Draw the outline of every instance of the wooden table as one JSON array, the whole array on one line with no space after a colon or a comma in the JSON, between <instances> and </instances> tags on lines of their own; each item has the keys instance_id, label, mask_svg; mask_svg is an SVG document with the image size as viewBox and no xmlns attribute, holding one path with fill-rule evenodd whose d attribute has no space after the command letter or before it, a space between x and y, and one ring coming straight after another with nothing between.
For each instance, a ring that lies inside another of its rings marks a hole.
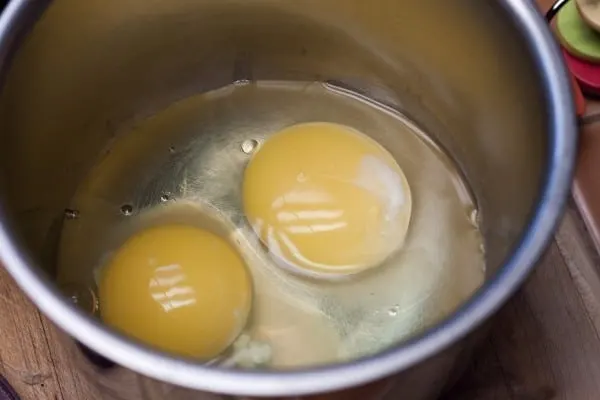
<instances>
[{"instance_id":1,"label":"wooden table","mask_svg":"<svg viewBox=\"0 0 600 400\"><path fill-rule=\"evenodd\" d=\"M594 245L599 243L597 234L590 237L575 205L571 204L553 242L528 283L500 313L491 335L474 360L470 369L446 400L594 400L600 397L600 287L599 262ZM0 373L6 376L25 400L85 400L98 398L94 388L78 369L59 343L57 330L23 295L4 270L0 268ZM584 153L578 175L578 182L589 187L600 186L595 176L590 173L596 159L600 160L600 103L592 104L584 121L583 132L583 144L597 144L598 153ZM595 192L578 193L579 206L593 204ZM548 7L552 0L538 0L543 8Z\"/></svg>"}]
</instances>

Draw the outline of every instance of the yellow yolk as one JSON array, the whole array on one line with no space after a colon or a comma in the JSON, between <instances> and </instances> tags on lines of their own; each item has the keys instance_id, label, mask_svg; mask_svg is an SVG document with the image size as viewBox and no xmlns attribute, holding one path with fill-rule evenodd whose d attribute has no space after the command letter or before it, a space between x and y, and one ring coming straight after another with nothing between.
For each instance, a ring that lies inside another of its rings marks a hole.
<instances>
[{"instance_id":1,"label":"yellow yolk","mask_svg":"<svg viewBox=\"0 0 600 400\"><path fill-rule=\"evenodd\" d=\"M305 123L289 127L269 138L251 159L245 171L243 186L243 207L249 222L278 265L294 271L314 276L356 273L377 266L403 244L408 228L411 211L410 189L402 171L391 155L372 139L345 126L329 123Z\"/></svg>"},{"instance_id":2,"label":"yellow yolk","mask_svg":"<svg viewBox=\"0 0 600 400\"><path fill-rule=\"evenodd\" d=\"M251 278L241 258L227 242L214 234L194 227L183 225L169 225L150 228L132 237L118 250L110 263L103 271L99 286L99 298L102 319L110 326L147 344L172 353L207 360L216 357L235 340L245 326L251 304Z\"/></svg>"}]
</instances>

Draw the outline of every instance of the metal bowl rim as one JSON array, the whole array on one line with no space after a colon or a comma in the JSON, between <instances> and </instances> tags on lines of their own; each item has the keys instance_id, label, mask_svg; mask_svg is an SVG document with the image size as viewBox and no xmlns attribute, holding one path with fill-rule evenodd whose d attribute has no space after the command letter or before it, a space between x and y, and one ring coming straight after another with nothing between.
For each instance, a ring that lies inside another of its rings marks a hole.
<instances>
[{"instance_id":1,"label":"metal bowl rim","mask_svg":"<svg viewBox=\"0 0 600 400\"><path fill-rule=\"evenodd\" d=\"M549 156L545 182L538 205L518 246L499 272L487 283L483 289L449 319L420 337L377 355L346 364L296 371L244 371L217 369L155 351L125 338L111 331L73 307L40 270L27 254L24 246L12 236L5 207L0 207L0 259L14 279L35 304L55 323L70 335L93 350L132 370L153 378L192 389L246 396L278 396L311 394L343 389L377 380L409 368L438 353L462 338L481 324L497 310L526 279L549 242L561 215L569 192L576 156L577 130L569 80L561 56L549 30L531 2L519 0L499 0L507 15L525 38L540 73L540 80L545 92L549 131ZM0 71L4 76L8 69L10 56L19 45L22 32L31 29L38 16L53 0L12 0L0 17Z\"/></svg>"}]
</instances>

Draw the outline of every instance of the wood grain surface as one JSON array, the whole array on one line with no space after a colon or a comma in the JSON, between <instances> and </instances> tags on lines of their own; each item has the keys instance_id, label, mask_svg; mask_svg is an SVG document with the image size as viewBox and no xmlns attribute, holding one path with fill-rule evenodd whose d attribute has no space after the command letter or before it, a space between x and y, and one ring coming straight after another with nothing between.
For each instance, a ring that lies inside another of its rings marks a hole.
<instances>
[{"instance_id":1,"label":"wood grain surface","mask_svg":"<svg viewBox=\"0 0 600 400\"><path fill-rule=\"evenodd\" d=\"M600 266L594 244L599 244L600 234L591 239L575 205L571 204L557 233L540 264L527 283L499 314L495 321L492 333L473 361L471 367L445 400L594 400L600 398ZM0 371L15 387L24 400L89 400L102 398L95 387L63 348L59 332L24 296L4 270L0 266ZM600 102L591 102L588 107L588 115L583 119L588 135L600 134ZM584 182L596 182L587 169L581 167ZM539 5L545 10L553 0L538 0ZM586 159L600 159L600 153L586 155Z\"/></svg>"},{"instance_id":2,"label":"wood grain surface","mask_svg":"<svg viewBox=\"0 0 600 400\"><path fill-rule=\"evenodd\" d=\"M75 366L74 362L62 348L57 328L44 317L23 294L4 269L0 267L0 373L5 376L24 400L91 400L94 388Z\"/></svg>"}]
</instances>

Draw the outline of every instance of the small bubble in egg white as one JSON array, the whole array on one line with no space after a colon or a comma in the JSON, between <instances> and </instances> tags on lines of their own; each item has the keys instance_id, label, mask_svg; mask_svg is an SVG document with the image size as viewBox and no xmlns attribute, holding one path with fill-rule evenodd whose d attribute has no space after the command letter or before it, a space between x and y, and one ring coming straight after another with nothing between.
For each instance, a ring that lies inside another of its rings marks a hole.
<instances>
[{"instance_id":1,"label":"small bubble in egg white","mask_svg":"<svg viewBox=\"0 0 600 400\"><path fill-rule=\"evenodd\" d=\"M388 310L389 317L390 316L394 317L398 315L399 311L399 307L397 306L395 306L391 308Z\"/></svg>"},{"instance_id":2,"label":"small bubble in egg white","mask_svg":"<svg viewBox=\"0 0 600 400\"><path fill-rule=\"evenodd\" d=\"M169 194L167 193L165 193L161 195L160 200L162 202L168 202L171 198Z\"/></svg>"},{"instance_id":3,"label":"small bubble in egg white","mask_svg":"<svg viewBox=\"0 0 600 400\"><path fill-rule=\"evenodd\" d=\"M258 141L254 139L250 139L245 141L244 141L241 146L241 150L246 154L250 154L254 152L257 149L258 145Z\"/></svg>"},{"instance_id":4,"label":"small bubble in egg white","mask_svg":"<svg viewBox=\"0 0 600 400\"><path fill-rule=\"evenodd\" d=\"M474 227L479 228L479 222L480 224L479 217L479 213L477 209L472 209L469 215L470 222L472 223Z\"/></svg>"},{"instance_id":5,"label":"small bubble in egg white","mask_svg":"<svg viewBox=\"0 0 600 400\"><path fill-rule=\"evenodd\" d=\"M124 204L120 209L122 214L126 216L129 216L133 214L133 206L132 206L128 204Z\"/></svg>"},{"instance_id":6,"label":"small bubble in egg white","mask_svg":"<svg viewBox=\"0 0 600 400\"><path fill-rule=\"evenodd\" d=\"M308 180L307 175L303 173L301 173L297 175L297 181L301 183L303 182L307 182Z\"/></svg>"},{"instance_id":7,"label":"small bubble in egg white","mask_svg":"<svg viewBox=\"0 0 600 400\"><path fill-rule=\"evenodd\" d=\"M66 209L65 212L65 218L71 220L78 219L80 214L78 210L72 209Z\"/></svg>"},{"instance_id":8,"label":"small bubble in egg white","mask_svg":"<svg viewBox=\"0 0 600 400\"><path fill-rule=\"evenodd\" d=\"M93 314L97 312L98 308L98 300L96 295L94 291L89 287L79 285L75 284L66 284L61 286L62 292L68 297L71 303L87 312Z\"/></svg>"},{"instance_id":9,"label":"small bubble in egg white","mask_svg":"<svg viewBox=\"0 0 600 400\"><path fill-rule=\"evenodd\" d=\"M175 148L174 146L170 146L169 148L169 152L171 153L175 153Z\"/></svg>"}]
</instances>

